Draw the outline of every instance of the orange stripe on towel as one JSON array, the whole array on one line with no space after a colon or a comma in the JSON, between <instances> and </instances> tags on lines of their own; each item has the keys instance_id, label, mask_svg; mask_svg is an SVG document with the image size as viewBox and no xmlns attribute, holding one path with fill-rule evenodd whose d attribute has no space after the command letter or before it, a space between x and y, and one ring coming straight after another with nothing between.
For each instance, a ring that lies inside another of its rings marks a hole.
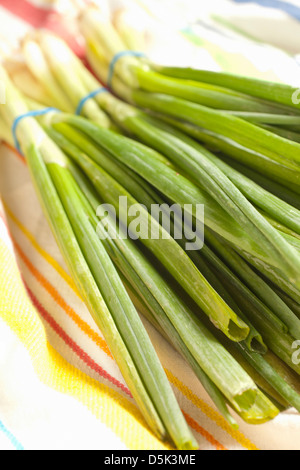
<instances>
[{"instance_id":1,"label":"orange stripe on towel","mask_svg":"<svg viewBox=\"0 0 300 470\"><path fill-rule=\"evenodd\" d=\"M50 295L55 301L75 323L80 329L102 349L109 357L113 358L111 353L104 339L99 335L85 322L78 315L66 302L58 292L42 274L40 273L26 256L18 244L14 240L14 245L17 252L24 263L30 271L42 286Z\"/></svg>"}]
</instances>

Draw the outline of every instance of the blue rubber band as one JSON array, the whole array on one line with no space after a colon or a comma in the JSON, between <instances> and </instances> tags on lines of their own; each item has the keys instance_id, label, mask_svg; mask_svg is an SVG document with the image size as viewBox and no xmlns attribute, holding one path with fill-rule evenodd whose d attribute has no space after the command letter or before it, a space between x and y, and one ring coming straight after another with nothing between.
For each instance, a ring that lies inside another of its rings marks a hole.
<instances>
[{"instance_id":1,"label":"blue rubber band","mask_svg":"<svg viewBox=\"0 0 300 470\"><path fill-rule=\"evenodd\" d=\"M81 115L82 110L85 104L88 100L93 98L99 94L104 92L108 92L108 90L104 87L98 88L100 89L95 90L83 98L80 102L76 110L76 115Z\"/></svg>"},{"instance_id":2,"label":"blue rubber band","mask_svg":"<svg viewBox=\"0 0 300 470\"><path fill-rule=\"evenodd\" d=\"M44 115L52 111L60 112L59 111L59 110L55 108L50 107L41 110L31 111L22 115L21 115L14 120L12 128L12 132L14 141L15 148L17 149L20 154L22 154L20 144L17 137L17 128L20 122L24 119L30 117L34 117Z\"/></svg>"},{"instance_id":3,"label":"blue rubber band","mask_svg":"<svg viewBox=\"0 0 300 470\"><path fill-rule=\"evenodd\" d=\"M146 56L144 53L136 51L128 50L117 53L112 60L109 67L108 84L108 86L111 90L112 86L112 81L116 64L122 58L126 56L130 56L140 58L145 58Z\"/></svg>"}]
</instances>

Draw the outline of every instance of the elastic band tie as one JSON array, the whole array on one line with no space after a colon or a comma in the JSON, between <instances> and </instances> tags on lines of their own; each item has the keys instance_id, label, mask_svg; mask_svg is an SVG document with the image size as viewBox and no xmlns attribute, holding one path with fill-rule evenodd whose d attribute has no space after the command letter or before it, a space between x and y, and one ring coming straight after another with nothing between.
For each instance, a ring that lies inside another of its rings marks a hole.
<instances>
[{"instance_id":1,"label":"elastic band tie","mask_svg":"<svg viewBox=\"0 0 300 470\"><path fill-rule=\"evenodd\" d=\"M59 110L55 108L51 107L40 110L31 111L22 115L21 115L14 120L12 128L12 131L14 142L15 147L20 154L22 154L20 144L17 137L17 128L20 122L24 119L30 117L34 117L44 115L50 112L54 111L59 112Z\"/></svg>"},{"instance_id":2,"label":"elastic band tie","mask_svg":"<svg viewBox=\"0 0 300 470\"><path fill-rule=\"evenodd\" d=\"M100 87L102 88L97 89L90 93L81 100L76 110L76 115L81 115L82 110L84 106L87 101L93 98L99 94L104 92L108 92L108 90L104 87Z\"/></svg>"},{"instance_id":3,"label":"elastic band tie","mask_svg":"<svg viewBox=\"0 0 300 470\"><path fill-rule=\"evenodd\" d=\"M117 53L115 56L114 56L110 64L109 69L108 82L108 86L111 90L112 86L112 81L114 74L115 67L118 61L122 58L126 56L128 56L140 58L145 58L146 56L144 53L136 51L128 50Z\"/></svg>"}]
</instances>

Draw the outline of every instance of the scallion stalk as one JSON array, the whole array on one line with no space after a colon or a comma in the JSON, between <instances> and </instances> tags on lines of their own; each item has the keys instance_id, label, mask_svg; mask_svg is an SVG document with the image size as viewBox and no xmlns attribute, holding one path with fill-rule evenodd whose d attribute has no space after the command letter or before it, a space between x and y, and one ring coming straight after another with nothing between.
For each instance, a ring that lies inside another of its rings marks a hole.
<instances>
[{"instance_id":1,"label":"scallion stalk","mask_svg":"<svg viewBox=\"0 0 300 470\"><path fill-rule=\"evenodd\" d=\"M242 112L234 111L229 113L235 116L239 117L249 122L260 125L262 124L269 125L278 126L292 130L299 130L300 122L300 116L291 116L279 114L257 113L251 112L250 110L246 112Z\"/></svg>"},{"instance_id":2,"label":"scallion stalk","mask_svg":"<svg viewBox=\"0 0 300 470\"><path fill-rule=\"evenodd\" d=\"M254 100L242 94L228 90L222 87L198 82L188 81L166 77L143 67L137 66L131 66L132 73L137 80L139 88L145 91L156 93L162 93L178 97L202 105L221 110L231 110L237 112L268 113L274 113L279 112L275 105L263 103L258 100Z\"/></svg>"},{"instance_id":3,"label":"scallion stalk","mask_svg":"<svg viewBox=\"0 0 300 470\"><path fill-rule=\"evenodd\" d=\"M196 126L186 122L179 121L175 119L160 115L160 119L166 120L200 142L205 144L210 149L214 152L222 152L227 160L229 156L232 162L231 166L238 167L244 166L246 174L255 174L255 180L259 179L259 182L264 182L263 187L277 187L280 191L280 195L288 197L291 190L295 193L295 197L299 198L299 190L297 178L293 177L293 172L298 171L296 167L291 167L290 164L283 159L280 161L274 161L262 154L240 145L230 138L225 138L221 135ZM293 195L286 201L293 200ZM263 173L259 174L263 167ZM266 177L270 179L266 181ZM281 185L284 186L281 190Z\"/></svg>"},{"instance_id":4,"label":"scallion stalk","mask_svg":"<svg viewBox=\"0 0 300 470\"><path fill-rule=\"evenodd\" d=\"M260 126L286 139L291 140L295 142L300 143L300 133L288 129L284 129L280 127L269 125L262 125Z\"/></svg>"},{"instance_id":5,"label":"scallion stalk","mask_svg":"<svg viewBox=\"0 0 300 470\"><path fill-rule=\"evenodd\" d=\"M300 209L300 199L299 195L294 192L290 189L279 184L274 181L272 181L265 175L256 171L252 170L223 154L221 154L220 157L225 163L245 176L249 179L253 181L268 192L274 195L279 199L289 204L289 206L294 207L299 211ZM271 210L268 207L267 212ZM290 225L290 222L285 224ZM255 204L259 207L258 203ZM279 215L274 216L275 218Z\"/></svg>"},{"instance_id":6,"label":"scallion stalk","mask_svg":"<svg viewBox=\"0 0 300 470\"><path fill-rule=\"evenodd\" d=\"M246 359L269 383L285 400L299 412L300 412L300 396L276 371L262 356L256 353L249 353L248 349L242 346L239 350L244 356Z\"/></svg>"},{"instance_id":7,"label":"scallion stalk","mask_svg":"<svg viewBox=\"0 0 300 470\"><path fill-rule=\"evenodd\" d=\"M231 247L224 245L224 243L214 235L207 231L206 235L206 239L209 243L217 252L225 262L252 291L288 328L289 333L296 338L300 338L300 323L298 319L285 303L281 300L275 292L270 288L268 284L261 279L251 268ZM271 322L274 317L269 316Z\"/></svg>"},{"instance_id":8,"label":"scallion stalk","mask_svg":"<svg viewBox=\"0 0 300 470\"><path fill-rule=\"evenodd\" d=\"M280 163L284 154L284 161L299 172L300 152L300 145L276 135L230 114L216 110L171 96L159 94L154 94L133 90L131 93L132 99L137 105L173 116L178 116L190 123L234 140L237 144L241 145Z\"/></svg>"},{"instance_id":9,"label":"scallion stalk","mask_svg":"<svg viewBox=\"0 0 300 470\"><path fill-rule=\"evenodd\" d=\"M274 289L278 295L289 307L300 320L300 305L278 288L274 287Z\"/></svg>"},{"instance_id":10,"label":"scallion stalk","mask_svg":"<svg viewBox=\"0 0 300 470\"><path fill-rule=\"evenodd\" d=\"M254 267L260 275L287 294L298 303L300 303L300 290L295 286L288 281L277 269L262 261L250 255L244 251L240 251L236 249L242 257Z\"/></svg>"},{"instance_id":11,"label":"scallion stalk","mask_svg":"<svg viewBox=\"0 0 300 470\"><path fill-rule=\"evenodd\" d=\"M292 102L293 93L297 92L297 88L288 85L251 78L225 73L219 73L203 70L199 70L184 68L158 66L154 66L159 72L168 76L189 80L193 80L223 86L229 89L238 91L242 93L267 100L271 102L282 104L287 108L294 108L295 112L299 111L299 105Z\"/></svg>"}]
</instances>

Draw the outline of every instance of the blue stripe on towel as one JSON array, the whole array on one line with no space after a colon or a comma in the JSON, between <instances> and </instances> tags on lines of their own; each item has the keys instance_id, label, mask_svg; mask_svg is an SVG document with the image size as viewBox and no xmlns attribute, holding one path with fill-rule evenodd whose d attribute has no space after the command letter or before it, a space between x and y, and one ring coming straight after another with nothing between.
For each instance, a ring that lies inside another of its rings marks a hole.
<instances>
[{"instance_id":1,"label":"blue stripe on towel","mask_svg":"<svg viewBox=\"0 0 300 470\"><path fill-rule=\"evenodd\" d=\"M238 3L255 3L263 7L272 8L280 10L297 20L300 21L300 8L295 5L288 2L286 2L282 0L232 0L233 2Z\"/></svg>"},{"instance_id":2,"label":"blue stripe on towel","mask_svg":"<svg viewBox=\"0 0 300 470\"><path fill-rule=\"evenodd\" d=\"M0 422L0 431L2 431L10 441L12 443L16 450L24 450L23 446L22 446L12 433L7 429L1 421Z\"/></svg>"}]
</instances>

